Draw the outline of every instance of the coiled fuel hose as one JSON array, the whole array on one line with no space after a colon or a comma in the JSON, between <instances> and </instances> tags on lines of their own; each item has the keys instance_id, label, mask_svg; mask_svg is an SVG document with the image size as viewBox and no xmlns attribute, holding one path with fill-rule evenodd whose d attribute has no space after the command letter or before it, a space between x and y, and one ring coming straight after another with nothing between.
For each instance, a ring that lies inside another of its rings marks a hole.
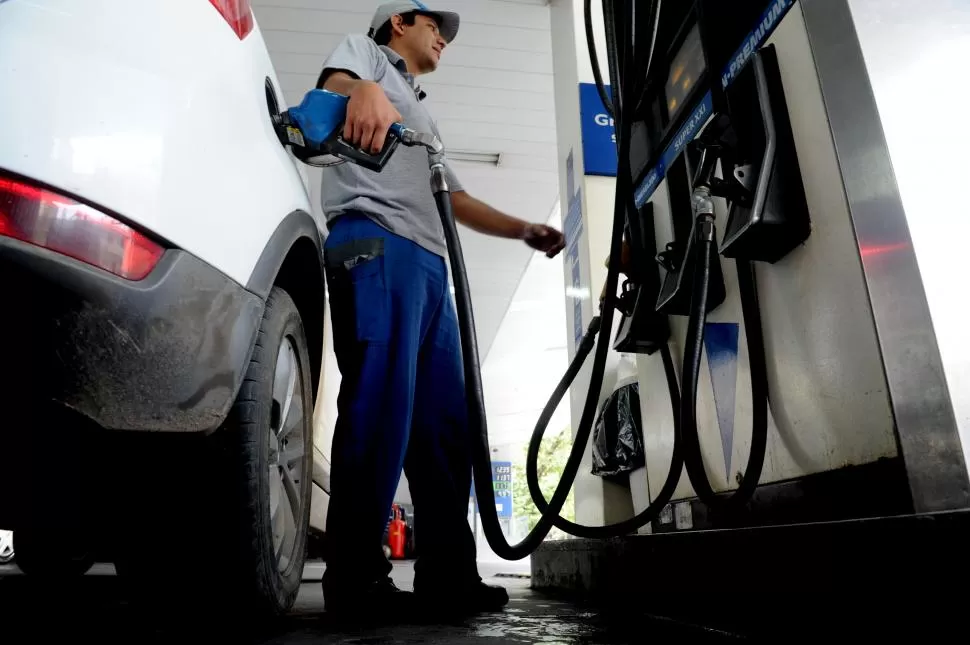
<instances>
[{"instance_id":1,"label":"coiled fuel hose","mask_svg":"<svg viewBox=\"0 0 970 645\"><path fill-rule=\"evenodd\" d=\"M686 464L687 474L700 500L716 511L736 508L750 500L762 473L767 441L767 370L754 271L750 260L736 259L743 316L748 343L752 378L753 426L751 453L738 489L733 494L721 496L714 491L703 465L696 420L697 387L703 345L712 257L716 252L713 209L705 216L698 215L695 231L699 264L695 267L687 338L681 375L684 392L681 398L674 362L667 344L660 348L674 420L674 437L670 467L663 486L647 509L626 521L596 528L569 521L559 515L574 482L595 421L611 338L626 217L637 217L629 155L633 117L625 114L624 106L635 104L643 91L651 69L659 20L660 0L646 4L646 13L636 13L635 3L615 3L612 8L620 13L613 22L624 32L616 34L617 64L612 68L619 91L611 101L600 76L592 27L591 0L585 0L586 35L598 90L608 112L613 115L619 129L617 182L606 289L601 314L592 320L568 368L536 423L527 454L527 479L531 497L541 513L538 523L520 543L513 545L506 540L495 508L487 427L477 341L469 285L443 164L432 161L432 187L444 230L454 284L463 357L467 412L473 439L473 472L483 530L491 549L503 559L516 560L529 556L543 541L553 526L580 538L607 538L628 534L656 519L672 498ZM537 466L540 444L552 416L594 348L595 353L586 400L568 460L551 500L546 500L539 486ZM693 184L709 188L716 160L708 157ZM643 29L651 30L647 39Z\"/></svg>"},{"instance_id":2,"label":"coiled fuel hose","mask_svg":"<svg viewBox=\"0 0 970 645\"><path fill-rule=\"evenodd\" d=\"M768 388L766 359L754 268L751 260L736 258L736 263L742 312L749 351L752 403L752 439L747 465L737 488L733 493L719 496L711 485L704 465L696 420L697 390L708 305L707 299L710 280L712 256L716 254L716 227L713 215L713 204L710 200L710 189L717 159L705 151L695 181L694 206L706 199L708 206L697 213L694 230L698 264L694 271L690 313L681 379L683 390L680 412L680 426L683 433L683 452L688 477L699 499L715 513L733 510L749 502L760 480L767 449L768 407Z\"/></svg>"},{"instance_id":3,"label":"coiled fuel hose","mask_svg":"<svg viewBox=\"0 0 970 645\"><path fill-rule=\"evenodd\" d=\"M471 298L461 245L452 209L451 197L441 164L432 164L432 187L445 234L454 284L463 357L467 411L473 439L473 472L483 529L489 545L498 556L508 560L522 559L534 552L554 525L580 537L606 537L626 534L654 519L672 496L682 469L678 447L680 433L676 432L671 472L664 488L647 510L631 520L604 527L586 527L568 521L559 516L576 476L595 421L610 343L622 249L623 233L627 216L636 216L630 164L631 119L623 118L622 106L625 99L632 101L647 79L656 32L659 1L653 1L648 8L649 21L634 21L632 3L621 3L627 19L618 23L625 25L645 24L653 29L652 38L639 38L640 47L649 47L650 52L634 51L634 35L629 31L620 38L625 78L636 78L635 83L621 82L618 101L612 106L620 128L618 172L605 300L601 314L592 321L566 373L537 423L529 451L530 457L537 457L539 443L553 413L595 345L595 355L585 404L573 445L561 479L550 501L544 499L538 485L534 460L530 458L530 490L542 513L539 522L520 543L511 546L504 536L494 503L486 417L477 341ZM673 360L665 347L662 352L675 418L679 404ZM646 69L635 71L637 61L648 61Z\"/></svg>"}]
</instances>

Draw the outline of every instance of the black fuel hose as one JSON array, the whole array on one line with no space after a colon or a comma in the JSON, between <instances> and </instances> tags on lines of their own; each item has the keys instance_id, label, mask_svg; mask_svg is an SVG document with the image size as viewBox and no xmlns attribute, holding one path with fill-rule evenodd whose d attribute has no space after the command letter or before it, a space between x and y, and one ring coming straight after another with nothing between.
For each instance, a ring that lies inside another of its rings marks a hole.
<instances>
[{"instance_id":1,"label":"black fuel hose","mask_svg":"<svg viewBox=\"0 0 970 645\"><path fill-rule=\"evenodd\" d=\"M594 318L570 366L543 412L533 434L528 462L531 492L542 514L538 523L520 544L510 545L503 534L494 503L487 427L473 310L461 245L453 215L450 193L438 188L435 196L447 243L455 291L463 356L467 409L473 437L473 471L483 529L490 546L496 554L505 559L514 560L526 557L538 547L554 524L580 537L611 537L629 533L656 518L672 497L682 471L679 445L681 433L676 430L679 398L673 361L666 347L662 352L674 415L675 433L671 468L663 489L646 510L628 521L604 527L587 527L564 520L560 513L575 479L593 427L609 348L620 268L623 234L627 215L636 216L630 163L631 119L620 121L619 161L605 302L600 317ZM550 501L546 501L538 487L536 461L539 444L552 415L592 350L596 335L594 362L585 404L572 448L560 481ZM632 37L623 40L624 63L632 66L635 60ZM650 15L655 25L659 3L651 3ZM641 90L646 78L637 80L633 96ZM656 34L649 41L652 50Z\"/></svg>"},{"instance_id":2,"label":"black fuel hose","mask_svg":"<svg viewBox=\"0 0 970 645\"><path fill-rule=\"evenodd\" d=\"M584 5L584 17L586 37L595 84L602 102L610 118L616 120L616 115L612 101L606 91L605 86L601 71L593 29L592 12L592 0L585 0Z\"/></svg>"},{"instance_id":3,"label":"black fuel hose","mask_svg":"<svg viewBox=\"0 0 970 645\"><path fill-rule=\"evenodd\" d=\"M473 439L473 471L483 529L489 545L498 556L508 560L517 560L528 556L538 547L556 522L575 479L595 421L610 343L621 260L623 235L632 188L629 166L629 150L632 125L627 121L621 125L620 148L620 169L618 173L606 290L607 294L598 326L607 333L599 333L586 400L573 445L558 486L542 513L539 522L519 544L509 545L502 530L494 502L486 417L475 326L470 293L459 236L453 215L450 193L439 188L435 190L435 197L447 244L455 291L463 358L468 418ZM627 61L633 61L632 37L624 41L624 55ZM576 357L571 373L574 378L586 357Z\"/></svg>"},{"instance_id":4,"label":"black fuel hose","mask_svg":"<svg viewBox=\"0 0 970 645\"><path fill-rule=\"evenodd\" d=\"M599 95L620 128L616 193L605 301L600 316L593 319L568 369L544 409L534 429L527 457L527 477L530 493L541 514L539 522L520 544L509 545L502 530L494 503L488 437L476 331L464 259L448 189L437 189L435 196L447 243L455 290L464 366L467 411L473 437L473 471L484 533L492 550L503 559L517 560L528 556L536 549L554 525L578 537L604 538L627 534L655 519L672 498L686 463L689 478L700 499L715 510L747 502L759 482L767 445L767 374L755 279L751 262L737 260L739 284L751 362L753 410L753 438L749 460L739 488L730 496L720 498L711 486L704 469L696 423L697 388L706 319L714 224L711 218L707 235L698 238L700 263L694 275L692 306L682 373L684 396L680 396L674 364L668 346L660 348L674 417L674 438L670 470L661 490L647 509L629 520L607 526L587 527L567 520L559 515L573 484L593 426L608 353L615 307L625 217L636 216L630 162L631 118L623 118L622 105L635 103L650 72L659 16L659 1L650 3L648 14L653 24L646 70L635 71L637 61L644 60L643 52L634 50L634 40L628 32L622 40L622 76L637 78L632 88L621 82L615 101L609 99L601 77L592 29L590 0L585 0L586 34ZM539 448L550 419L595 346L596 352L584 408L567 463L551 501L546 500L539 486L537 468ZM631 6L623 4L627 19L633 17Z\"/></svg>"},{"instance_id":5,"label":"black fuel hose","mask_svg":"<svg viewBox=\"0 0 970 645\"><path fill-rule=\"evenodd\" d=\"M750 500L760 481L767 449L768 422L767 418L768 400L767 368L756 283L753 264L748 260L736 259L743 318L749 353L752 400L752 439L748 461L739 486L732 494L719 495L711 486L703 461L696 419L697 390L707 313L707 297L710 278L714 224L711 220L705 223L710 228L706 235L699 221L695 241L698 245L697 259L692 290L691 307L682 372L683 397L681 403L680 423L683 434L683 449L685 466L692 486L699 499L714 511L734 510Z\"/></svg>"},{"instance_id":6,"label":"black fuel hose","mask_svg":"<svg viewBox=\"0 0 970 645\"><path fill-rule=\"evenodd\" d=\"M681 377L683 396L681 402L680 425L684 434L683 443L684 460L688 477L699 499L715 513L734 510L749 502L759 483L767 450L767 424L768 393L766 360L754 269L751 261L740 258L735 260L750 364L752 403L752 439L748 460L738 488L731 493L719 495L712 487L705 468L696 420L697 392L707 315L712 258L716 253L716 225L712 211L698 213L692 233L697 250L692 285L690 310ZM693 181L694 188L711 187L718 160L717 155L705 150ZM695 193L695 205L703 203Z\"/></svg>"},{"instance_id":7,"label":"black fuel hose","mask_svg":"<svg viewBox=\"0 0 970 645\"><path fill-rule=\"evenodd\" d=\"M711 239L705 239L698 222L694 241L697 246L697 262L695 266L691 297L691 307L685 341L682 371L682 380L683 396L679 413L681 429L684 433L683 441L685 457L685 464L691 483L698 479L706 483L706 489L710 487L703 464L698 458L700 450L696 418L696 409L698 382L703 348L710 275L712 244ZM704 223L713 229L713 221Z\"/></svg>"},{"instance_id":8,"label":"black fuel hose","mask_svg":"<svg viewBox=\"0 0 970 645\"><path fill-rule=\"evenodd\" d=\"M767 360L757 287L757 283L754 262L740 258L735 260L742 311L748 348L752 395L753 433L749 459L739 487L736 492L737 501L748 501L754 493L760 482L767 451L769 395Z\"/></svg>"},{"instance_id":9,"label":"black fuel hose","mask_svg":"<svg viewBox=\"0 0 970 645\"><path fill-rule=\"evenodd\" d=\"M628 520L604 526L588 526L579 524L557 515L554 526L574 536L592 539L603 539L628 534L656 519L672 498L682 474L683 462L681 454L680 407L680 397L676 370L668 345L663 345L660 350L666 376L674 423L674 437L670 465L664 484L647 508ZM637 216L638 210L635 205L628 147L632 126L632 119L625 119L620 106L633 104L642 91L649 74L659 18L660 2L653 2L647 10L647 21L641 23L652 27L651 39L637 39L641 46L648 45L650 52L634 51L629 38L623 39L623 67L635 80L631 88L625 83L620 83L620 90L615 97L618 103L610 113L619 115L618 124L620 128L616 202L617 213L625 205L630 218ZM540 447L548 423L581 366L590 345L587 332L567 373L557 387L537 423L530 441L526 461L526 475L531 498L541 513L545 514L550 507L539 485L537 465ZM590 4L587 0L585 6L587 41L597 85L601 85L592 30ZM636 62L646 60L646 69L636 69ZM605 101L609 100L604 88L600 87L600 96ZM598 390L602 382L590 384ZM628 181L628 187L620 184L621 179Z\"/></svg>"},{"instance_id":10,"label":"black fuel hose","mask_svg":"<svg viewBox=\"0 0 970 645\"><path fill-rule=\"evenodd\" d=\"M680 480L683 469L681 445L681 432L679 427L680 397L675 366L669 349L665 344L660 350L668 386L674 422L674 439L670 466L667 477L661 490L647 508L628 520L604 526L590 526L578 524L558 515L554 524L558 528L576 537L592 539L605 539L628 534L656 519L672 497ZM541 442L550 419L569 386L565 376L546 406L535 428L530 442L526 461L527 479L531 497L542 514L547 513L549 506L539 485L537 464Z\"/></svg>"},{"instance_id":11,"label":"black fuel hose","mask_svg":"<svg viewBox=\"0 0 970 645\"><path fill-rule=\"evenodd\" d=\"M476 332L470 293L461 244L453 214L450 191L437 190L435 197L447 244L455 291L464 370L467 413L473 442L472 455L474 482L483 529L489 545L498 556L507 560L518 560L529 556L544 540L562 509L576 476L591 433L598 406L599 385L590 387L575 439L560 482L547 508L537 524L521 542L515 545L509 544L502 530L494 502L490 451ZM617 290L625 212L625 198L621 191L630 187L618 185L606 292L615 294ZM611 334L599 334L590 383L602 384ZM602 314L602 329L612 330L615 298L607 297Z\"/></svg>"}]
</instances>

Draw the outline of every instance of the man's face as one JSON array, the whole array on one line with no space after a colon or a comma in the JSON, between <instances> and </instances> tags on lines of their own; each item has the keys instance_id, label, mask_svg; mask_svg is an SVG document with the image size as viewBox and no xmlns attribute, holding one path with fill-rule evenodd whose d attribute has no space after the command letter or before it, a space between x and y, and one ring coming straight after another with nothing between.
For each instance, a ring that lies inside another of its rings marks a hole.
<instances>
[{"instance_id":1,"label":"man's face","mask_svg":"<svg viewBox=\"0 0 970 645\"><path fill-rule=\"evenodd\" d=\"M413 26L402 25L404 30L401 43L412 53L413 63L419 67L411 72L422 74L433 72L437 69L443 51L447 44L440 34L437 22L433 18L423 15L417 15Z\"/></svg>"}]
</instances>

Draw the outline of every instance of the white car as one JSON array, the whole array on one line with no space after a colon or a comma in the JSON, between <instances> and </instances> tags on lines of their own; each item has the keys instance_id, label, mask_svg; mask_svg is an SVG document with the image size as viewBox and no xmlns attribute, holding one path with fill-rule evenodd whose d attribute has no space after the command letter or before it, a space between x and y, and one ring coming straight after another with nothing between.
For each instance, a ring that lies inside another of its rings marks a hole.
<instances>
[{"instance_id":1,"label":"white car","mask_svg":"<svg viewBox=\"0 0 970 645\"><path fill-rule=\"evenodd\" d=\"M311 215L305 172L280 141L270 120L281 95L271 61L247 0L0 0L0 278L3 458L0 463L0 528L14 531L18 562L28 575L64 575L83 571L95 555L116 560L119 573L149 586L180 585L180 598L205 602L214 597L230 598L261 614L282 614L295 602L305 558L313 467L312 422L323 357L325 297L321 234Z\"/></svg>"}]
</instances>

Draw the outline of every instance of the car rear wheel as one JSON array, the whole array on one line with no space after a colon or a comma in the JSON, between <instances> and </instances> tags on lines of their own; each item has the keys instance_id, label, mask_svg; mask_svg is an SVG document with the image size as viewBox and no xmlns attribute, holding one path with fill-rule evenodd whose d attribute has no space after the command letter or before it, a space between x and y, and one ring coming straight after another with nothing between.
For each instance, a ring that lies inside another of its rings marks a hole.
<instances>
[{"instance_id":1,"label":"car rear wheel","mask_svg":"<svg viewBox=\"0 0 970 645\"><path fill-rule=\"evenodd\" d=\"M292 607L300 586L306 550L309 521L312 463L312 420L313 404L307 344L300 316L291 298L282 290L274 289L270 295L247 376L222 434L238 467L235 478L242 490L237 502L239 511L237 545L243 558L246 585L251 600L266 613L281 615Z\"/></svg>"},{"instance_id":2,"label":"car rear wheel","mask_svg":"<svg viewBox=\"0 0 970 645\"><path fill-rule=\"evenodd\" d=\"M306 338L300 315L288 293L275 287L269 296L245 378L230 413L221 428L199 446L170 446L165 456L155 455L162 464L156 471L154 503L128 531L132 539L124 539L117 558L118 573L134 582L134 588L156 607L173 602L192 605L209 612L220 608L253 620L283 615L292 607L300 587L307 543L311 490L313 401ZM159 525L174 527L162 535L157 529Z\"/></svg>"}]
</instances>

